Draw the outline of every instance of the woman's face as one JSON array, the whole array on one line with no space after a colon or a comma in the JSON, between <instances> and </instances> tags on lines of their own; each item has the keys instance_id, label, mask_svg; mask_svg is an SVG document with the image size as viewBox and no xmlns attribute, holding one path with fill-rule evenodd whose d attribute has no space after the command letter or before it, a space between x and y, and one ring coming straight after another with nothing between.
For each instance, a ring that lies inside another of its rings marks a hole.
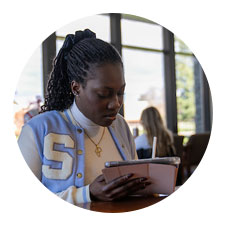
<instances>
[{"instance_id":1,"label":"woman's face","mask_svg":"<svg viewBox=\"0 0 226 226\"><path fill-rule=\"evenodd\" d=\"M78 95L76 98L76 102L79 109L85 116L95 123L101 126L107 126L111 125L116 118L117 113L118 113L123 102L123 98L125 86L125 83L123 69L121 64L112 64L108 63L98 67L93 67L92 71L88 77L85 88L82 87L82 85L76 82L72 82L72 90L78 93Z\"/></svg>"}]
</instances>

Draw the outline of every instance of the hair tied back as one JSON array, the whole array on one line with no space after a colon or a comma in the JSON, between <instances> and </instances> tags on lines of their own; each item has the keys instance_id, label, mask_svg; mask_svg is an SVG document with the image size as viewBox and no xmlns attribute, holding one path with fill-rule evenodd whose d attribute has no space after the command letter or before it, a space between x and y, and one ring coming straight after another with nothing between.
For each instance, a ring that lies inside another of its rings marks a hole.
<instances>
[{"instance_id":1,"label":"hair tied back","mask_svg":"<svg viewBox=\"0 0 226 226\"><path fill-rule=\"evenodd\" d=\"M83 30L85 31L76 31L74 36L73 34L68 34L65 39L64 43L62 47L62 51L63 49L65 53L65 59L66 59L68 54L74 45L84 39L89 38L94 38L94 39L96 38L96 34L88 29Z\"/></svg>"},{"instance_id":2,"label":"hair tied back","mask_svg":"<svg viewBox=\"0 0 226 226\"><path fill-rule=\"evenodd\" d=\"M88 29L83 30L85 31L76 31L74 37L74 44L78 43L80 41L87 38L94 38L94 39L96 38L96 34Z\"/></svg>"}]
</instances>

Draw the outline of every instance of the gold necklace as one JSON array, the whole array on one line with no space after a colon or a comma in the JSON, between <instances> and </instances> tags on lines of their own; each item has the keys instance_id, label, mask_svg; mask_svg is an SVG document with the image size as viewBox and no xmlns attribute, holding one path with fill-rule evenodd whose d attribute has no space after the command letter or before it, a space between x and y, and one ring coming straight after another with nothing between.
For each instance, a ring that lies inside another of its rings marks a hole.
<instances>
[{"instance_id":1,"label":"gold necklace","mask_svg":"<svg viewBox=\"0 0 226 226\"><path fill-rule=\"evenodd\" d=\"M103 137L105 132L105 126L102 134L102 135L98 143L96 144L90 137L82 126L75 120L76 123L82 128L83 128L86 135L90 140L96 147L95 152L98 157L102 156L100 155L102 151L102 149L99 145L102 140Z\"/></svg>"}]
</instances>

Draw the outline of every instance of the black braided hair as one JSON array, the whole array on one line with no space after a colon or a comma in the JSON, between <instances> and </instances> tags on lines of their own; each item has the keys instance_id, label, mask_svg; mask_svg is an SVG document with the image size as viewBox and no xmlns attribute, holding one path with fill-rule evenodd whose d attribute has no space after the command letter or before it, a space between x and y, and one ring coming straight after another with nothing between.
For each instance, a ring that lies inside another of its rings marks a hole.
<instances>
[{"instance_id":1,"label":"black braided hair","mask_svg":"<svg viewBox=\"0 0 226 226\"><path fill-rule=\"evenodd\" d=\"M53 69L50 75L47 87L47 94L44 105L41 108L41 113L46 111L55 110L63 111L63 110L68 108L73 104L74 96L71 90L71 82L74 81L79 82L84 88L86 84L87 72L91 72L92 66L100 66L106 63L119 63L123 66L122 62L121 57L116 49L110 44L102 40L96 38L96 34L88 29L82 31L77 31L75 35L71 34L67 35L63 45L53 62Z\"/></svg>"}]
</instances>

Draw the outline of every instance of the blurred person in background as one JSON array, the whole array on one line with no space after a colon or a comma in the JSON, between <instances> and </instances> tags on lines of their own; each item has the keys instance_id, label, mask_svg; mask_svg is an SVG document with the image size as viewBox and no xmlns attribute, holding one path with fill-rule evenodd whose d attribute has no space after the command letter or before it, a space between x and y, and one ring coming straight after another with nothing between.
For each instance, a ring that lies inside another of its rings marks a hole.
<instances>
[{"instance_id":1,"label":"blurred person in background","mask_svg":"<svg viewBox=\"0 0 226 226\"><path fill-rule=\"evenodd\" d=\"M173 136L171 132L164 125L163 121L159 112L156 108L152 106L147 108L143 110L140 121L144 129L144 133L141 135L135 138L136 150L137 150L138 158L140 159L151 158L152 154L153 137L157 137L156 156L157 157L169 157L174 156L176 155L176 151L173 142Z\"/></svg>"}]
</instances>

